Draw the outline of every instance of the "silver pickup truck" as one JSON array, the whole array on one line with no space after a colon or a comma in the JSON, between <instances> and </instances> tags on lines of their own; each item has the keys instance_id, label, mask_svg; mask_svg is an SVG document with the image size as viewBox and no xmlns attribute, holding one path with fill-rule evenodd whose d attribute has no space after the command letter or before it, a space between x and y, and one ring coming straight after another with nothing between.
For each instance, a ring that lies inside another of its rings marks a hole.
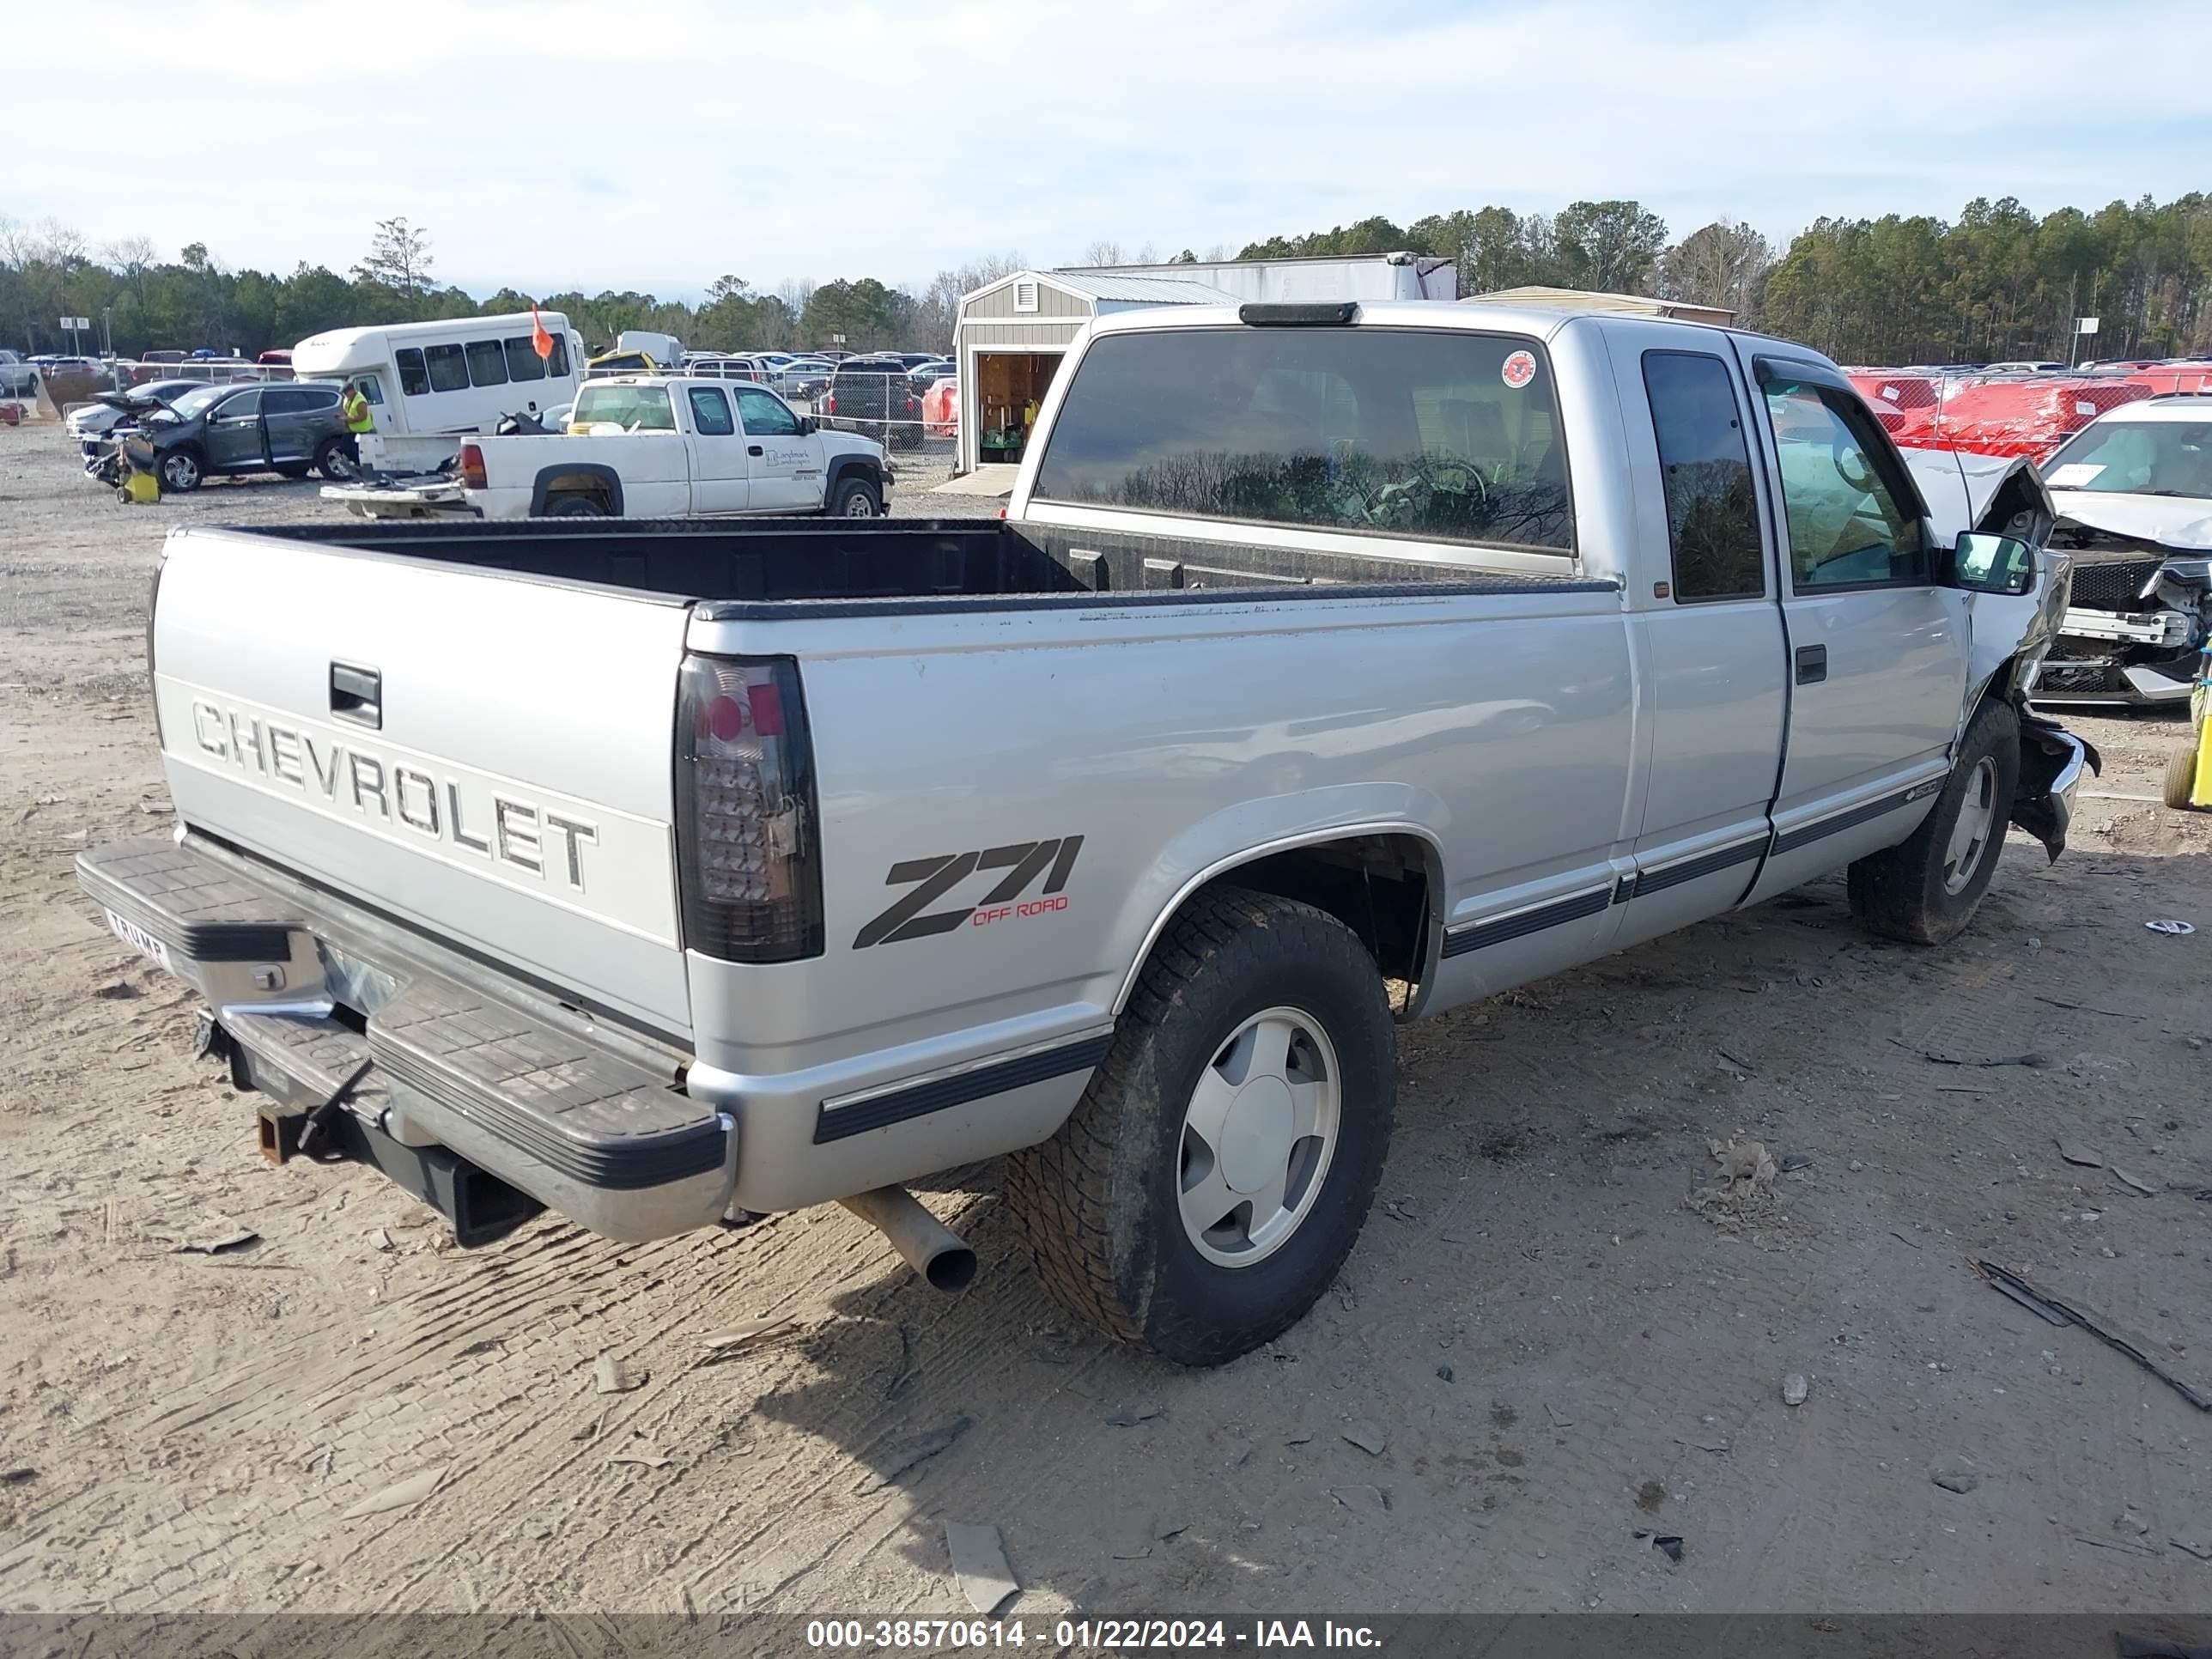
<instances>
[{"instance_id":1,"label":"silver pickup truck","mask_svg":"<svg viewBox=\"0 0 2212 1659\"><path fill-rule=\"evenodd\" d=\"M2067 596L2040 487L1979 489L1984 527L1943 521L1835 367L1802 347L1700 325L1565 311L1402 303L1141 311L1096 322L1057 376L1005 518L988 521L431 524L172 532L152 611L151 674L177 835L88 850L80 877L118 934L207 995L202 1040L260 1100L264 1152L368 1158L445 1212L465 1243L493 1238L543 1205L625 1241L843 1200L938 1284L963 1283L974 1260L902 1184L1003 1153L1007 1197L1051 1288L1099 1329L1186 1364L1226 1361L1298 1319L1352 1249L1382 1166L1395 1102L1395 1027L1848 868L1850 904L1874 930L1934 945L1972 918L2014 822L2057 854L2087 752L2021 695Z\"/></svg>"}]
</instances>

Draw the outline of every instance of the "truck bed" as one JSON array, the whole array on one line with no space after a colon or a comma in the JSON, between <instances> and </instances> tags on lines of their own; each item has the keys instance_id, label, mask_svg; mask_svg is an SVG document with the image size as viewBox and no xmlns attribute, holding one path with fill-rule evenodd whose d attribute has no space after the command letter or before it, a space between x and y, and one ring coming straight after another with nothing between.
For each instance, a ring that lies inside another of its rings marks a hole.
<instances>
[{"instance_id":1,"label":"truck bed","mask_svg":"<svg viewBox=\"0 0 2212 1659\"><path fill-rule=\"evenodd\" d=\"M1012 525L1000 520L756 520L741 526L712 520L448 522L354 524L241 530L238 533L679 599L699 604L702 620L932 610L1232 599L1255 586L1364 598L1404 592L1471 593L1611 590L1614 583L1572 576L1498 573L1439 558L1321 553L1251 544Z\"/></svg>"}]
</instances>

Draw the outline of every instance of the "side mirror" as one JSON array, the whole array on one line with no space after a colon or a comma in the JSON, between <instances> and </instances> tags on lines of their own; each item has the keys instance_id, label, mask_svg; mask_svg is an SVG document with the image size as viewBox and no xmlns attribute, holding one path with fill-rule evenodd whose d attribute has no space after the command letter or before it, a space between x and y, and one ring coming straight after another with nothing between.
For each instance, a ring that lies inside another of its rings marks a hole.
<instances>
[{"instance_id":1,"label":"side mirror","mask_svg":"<svg viewBox=\"0 0 2212 1659\"><path fill-rule=\"evenodd\" d=\"M1968 532L1959 536L1952 557L1948 585L1969 592L1982 592L2012 596L2026 595L2034 587L2038 561L2033 547L2019 538L1989 532Z\"/></svg>"},{"instance_id":2,"label":"side mirror","mask_svg":"<svg viewBox=\"0 0 2212 1659\"><path fill-rule=\"evenodd\" d=\"M818 429L818 424L815 417L810 415L800 416L799 421L800 435L813 435Z\"/></svg>"}]
</instances>

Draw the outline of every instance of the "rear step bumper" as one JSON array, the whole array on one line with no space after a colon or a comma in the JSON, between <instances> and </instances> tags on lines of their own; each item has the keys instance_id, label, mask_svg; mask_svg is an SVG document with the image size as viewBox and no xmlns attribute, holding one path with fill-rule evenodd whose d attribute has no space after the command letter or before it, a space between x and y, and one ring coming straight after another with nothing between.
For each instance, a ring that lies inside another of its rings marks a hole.
<instances>
[{"instance_id":1,"label":"rear step bumper","mask_svg":"<svg viewBox=\"0 0 2212 1659\"><path fill-rule=\"evenodd\" d=\"M82 890L121 924L116 931L203 993L233 1043L240 1079L265 1097L264 1117L300 1117L333 1097L364 1060L374 1063L345 1097L339 1143L445 1212L467 1243L498 1236L529 1212L495 1189L503 1186L617 1241L641 1242L710 1225L726 1213L737 1176L738 1132L732 1117L680 1092L676 1059L566 1008L535 1006L529 987L495 995L496 976L478 964L428 946L386 920L325 892L292 884L222 848L151 837L86 850L76 861Z\"/></svg>"}]
</instances>

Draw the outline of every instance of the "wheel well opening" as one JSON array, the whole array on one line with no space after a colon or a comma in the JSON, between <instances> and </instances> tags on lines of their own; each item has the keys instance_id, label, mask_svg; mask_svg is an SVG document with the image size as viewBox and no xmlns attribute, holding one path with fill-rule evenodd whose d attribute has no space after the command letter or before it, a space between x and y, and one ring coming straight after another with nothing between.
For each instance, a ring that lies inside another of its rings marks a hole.
<instances>
[{"instance_id":1,"label":"wheel well opening","mask_svg":"<svg viewBox=\"0 0 2212 1659\"><path fill-rule=\"evenodd\" d=\"M546 481L545 492L548 496L558 494L588 494L604 496L611 495L609 486L604 478L591 473L570 473L554 476Z\"/></svg>"},{"instance_id":2,"label":"wheel well opening","mask_svg":"<svg viewBox=\"0 0 2212 1659\"><path fill-rule=\"evenodd\" d=\"M1431 848L1417 836L1384 834L1354 837L1275 853L1225 872L1206 885L1244 888L1304 902L1339 920L1361 939L1386 980L1396 981L1392 1002L1402 1012L1410 1009L1427 959L1431 917Z\"/></svg>"}]
</instances>

